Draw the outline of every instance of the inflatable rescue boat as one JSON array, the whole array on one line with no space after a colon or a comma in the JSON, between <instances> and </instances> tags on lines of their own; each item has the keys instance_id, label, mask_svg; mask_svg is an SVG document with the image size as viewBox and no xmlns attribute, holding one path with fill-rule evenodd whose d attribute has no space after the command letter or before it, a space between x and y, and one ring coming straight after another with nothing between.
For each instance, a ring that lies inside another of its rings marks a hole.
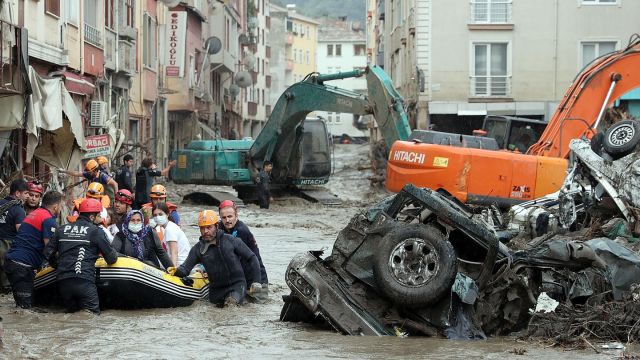
<instances>
[{"instance_id":1,"label":"inflatable rescue boat","mask_svg":"<svg viewBox=\"0 0 640 360\"><path fill-rule=\"evenodd\" d=\"M198 273L188 278L181 278L170 275L164 271L144 263L134 258L120 256L115 264L109 265L100 257L96 262L96 283L98 290L101 309L132 309L177 307L190 306L195 300L207 299L209 288L208 281ZM39 305L61 305L57 287L56 270L50 267L46 267L37 273L34 283L34 289L35 303Z\"/></svg>"}]
</instances>

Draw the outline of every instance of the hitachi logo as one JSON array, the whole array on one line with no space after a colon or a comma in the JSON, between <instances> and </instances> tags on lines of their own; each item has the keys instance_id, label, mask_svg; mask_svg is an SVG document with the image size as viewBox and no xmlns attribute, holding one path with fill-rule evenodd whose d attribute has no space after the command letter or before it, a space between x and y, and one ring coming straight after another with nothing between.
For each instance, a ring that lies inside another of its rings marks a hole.
<instances>
[{"instance_id":1,"label":"hitachi logo","mask_svg":"<svg viewBox=\"0 0 640 360\"><path fill-rule=\"evenodd\" d=\"M424 164L425 160L425 154L416 153L416 152L399 151L395 151L393 157L394 161L402 161L406 162Z\"/></svg>"}]
</instances>

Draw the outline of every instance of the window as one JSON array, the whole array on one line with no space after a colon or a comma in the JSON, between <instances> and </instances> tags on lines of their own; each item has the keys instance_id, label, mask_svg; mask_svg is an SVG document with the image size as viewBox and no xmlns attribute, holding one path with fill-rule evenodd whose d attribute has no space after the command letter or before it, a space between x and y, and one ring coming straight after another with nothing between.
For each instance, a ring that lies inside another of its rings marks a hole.
<instances>
[{"instance_id":1,"label":"window","mask_svg":"<svg viewBox=\"0 0 640 360\"><path fill-rule=\"evenodd\" d=\"M102 15L100 12L101 11L98 0L84 0L84 21L85 37L85 41L93 45L100 47L102 44L102 32L100 29L100 25L98 22Z\"/></svg>"},{"instance_id":2,"label":"window","mask_svg":"<svg viewBox=\"0 0 640 360\"><path fill-rule=\"evenodd\" d=\"M511 14L512 0L473 0L471 5L472 13L472 23L511 23Z\"/></svg>"},{"instance_id":3,"label":"window","mask_svg":"<svg viewBox=\"0 0 640 360\"><path fill-rule=\"evenodd\" d=\"M366 52L366 45L362 44L357 44L353 46L354 55L357 56L365 56Z\"/></svg>"},{"instance_id":4,"label":"window","mask_svg":"<svg viewBox=\"0 0 640 360\"><path fill-rule=\"evenodd\" d=\"M328 112L327 115L327 119L330 124L333 120L332 112Z\"/></svg>"},{"instance_id":5,"label":"window","mask_svg":"<svg viewBox=\"0 0 640 360\"><path fill-rule=\"evenodd\" d=\"M156 46L157 42L157 24L155 20L146 12L143 19L143 65L150 68L155 69L156 66L157 54Z\"/></svg>"},{"instance_id":6,"label":"window","mask_svg":"<svg viewBox=\"0 0 640 360\"><path fill-rule=\"evenodd\" d=\"M508 43L477 43L473 45L473 57L472 94L475 96L506 96L510 94L510 80L508 74Z\"/></svg>"},{"instance_id":7,"label":"window","mask_svg":"<svg viewBox=\"0 0 640 360\"><path fill-rule=\"evenodd\" d=\"M328 44L327 47L327 56L333 56L333 46L332 44Z\"/></svg>"},{"instance_id":8,"label":"window","mask_svg":"<svg viewBox=\"0 0 640 360\"><path fill-rule=\"evenodd\" d=\"M135 27L135 20L134 22L135 16L135 0L125 0L125 9L124 9L126 16L126 21L125 26Z\"/></svg>"},{"instance_id":9,"label":"window","mask_svg":"<svg viewBox=\"0 0 640 360\"><path fill-rule=\"evenodd\" d=\"M307 50L305 56L306 64L309 65L310 63L310 54L309 50Z\"/></svg>"},{"instance_id":10,"label":"window","mask_svg":"<svg viewBox=\"0 0 640 360\"><path fill-rule=\"evenodd\" d=\"M335 113L335 123L340 123L341 113Z\"/></svg>"},{"instance_id":11,"label":"window","mask_svg":"<svg viewBox=\"0 0 640 360\"><path fill-rule=\"evenodd\" d=\"M307 39L310 39L310 28L308 25L306 28L306 33Z\"/></svg>"},{"instance_id":12,"label":"window","mask_svg":"<svg viewBox=\"0 0 640 360\"><path fill-rule=\"evenodd\" d=\"M293 30L293 22L291 20L287 20L286 23L286 31L288 32L292 32Z\"/></svg>"},{"instance_id":13,"label":"window","mask_svg":"<svg viewBox=\"0 0 640 360\"><path fill-rule=\"evenodd\" d=\"M66 17L66 22L76 25L80 24L79 23L79 0L66 0L65 9Z\"/></svg>"},{"instance_id":14,"label":"window","mask_svg":"<svg viewBox=\"0 0 640 360\"><path fill-rule=\"evenodd\" d=\"M341 44L336 44L335 47L335 55L337 56L341 56Z\"/></svg>"},{"instance_id":15,"label":"window","mask_svg":"<svg viewBox=\"0 0 640 360\"><path fill-rule=\"evenodd\" d=\"M115 0L104 0L105 12L105 27L113 30L116 29L115 14Z\"/></svg>"},{"instance_id":16,"label":"window","mask_svg":"<svg viewBox=\"0 0 640 360\"><path fill-rule=\"evenodd\" d=\"M60 15L60 0L46 0L45 3L45 12L59 17Z\"/></svg>"},{"instance_id":17,"label":"window","mask_svg":"<svg viewBox=\"0 0 640 360\"><path fill-rule=\"evenodd\" d=\"M603 55L611 52L616 50L617 45L617 41L605 41L601 42L582 42L581 51L582 49L582 67L586 66L595 59Z\"/></svg>"},{"instance_id":18,"label":"window","mask_svg":"<svg viewBox=\"0 0 640 360\"><path fill-rule=\"evenodd\" d=\"M261 60L262 64L262 73L264 76L265 72L265 63L264 59Z\"/></svg>"},{"instance_id":19,"label":"window","mask_svg":"<svg viewBox=\"0 0 640 360\"><path fill-rule=\"evenodd\" d=\"M262 45L264 45L264 40L265 36L264 33L264 29L262 29L261 32L261 37Z\"/></svg>"},{"instance_id":20,"label":"window","mask_svg":"<svg viewBox=\"0 0 640 360\"><path fill-rule=\"evenodd\" d=\"M402 25L403 21L403 11L402 0L393 0L393 7L394 21L393 25L394 28L399 26Z\"/></svg>"}]
</instances>

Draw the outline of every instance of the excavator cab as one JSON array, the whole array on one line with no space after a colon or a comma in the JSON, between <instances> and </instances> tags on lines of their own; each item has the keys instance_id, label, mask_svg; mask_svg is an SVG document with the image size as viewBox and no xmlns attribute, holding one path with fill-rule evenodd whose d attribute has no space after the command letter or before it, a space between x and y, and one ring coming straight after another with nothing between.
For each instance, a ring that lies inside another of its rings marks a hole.
<instances>
[{"instance_id":1,"label":"excavator cab","mask_svg":"<svg viewBox=\"0 0 640 360\"><path fill-rule=\"evenodd\" d=\"M306 118L302 125L303 127L303 132L300 151L301 155L300 179L309 179L328 178L331 172L331 151L328 132L326 124L321 119L315 118Z\"/></svg>"},{"instance_id":2,"label":"excavator cab","mask_svg":"<svg viewBox=\"0 0 640 360\"><path fill-rule=\"evenodd\" d=\"M543 121L517 117L490 115L485 117L482 129L486 132L486 136L495 139L498 145L499 149L514 151L525 153L529 147L537 141L546 127L547 123Z\"/></svg>"}]
</instances>

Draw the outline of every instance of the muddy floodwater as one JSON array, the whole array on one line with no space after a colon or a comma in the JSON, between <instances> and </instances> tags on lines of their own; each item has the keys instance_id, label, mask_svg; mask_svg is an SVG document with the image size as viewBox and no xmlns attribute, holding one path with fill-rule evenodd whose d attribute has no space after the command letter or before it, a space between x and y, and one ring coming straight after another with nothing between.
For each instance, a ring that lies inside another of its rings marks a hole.
<instances>
[{"instance_id":1,"label":"muddy floodwater","mask_svg":"<svg viewBox=\"0 0 640 360\"><path fill-rule=\"evenodd\" d=\"M356 169L365 162L366 148L359 145L349 145L336 148L336 173L328 187L346 200L343 206L325 207L294 198L278 199L270 210L264 211L252 205L240 210L240 218L250 226L256 236L270 281L270 300L265 304L248 304L237 308L219 309L204 301L182 308L133 311L105 310L100 317L85 313L67 314L57 311L39 313L15 309L11 296L0 296L0 314L4 330L0 358L15 359L87 358L146 359L271 358L311 359L320 358L423 359L487 358L492 359L514 358L565 359L610 359L616 356L616 352L596 354L593 350L565 351L535 343L520 342L510 338L494 338L487 341L452 341L443 339L379 337L349 337L341 335L330 329L321 329L305 324L281 323L278 319L282 303L282 295L289 294L283 276L290 259L299 252L324 248L329 252L338 232L355 212L365 204L386 195L381 191L370 191L367 178L369 171ZM197 239L196 215L203 205L182 205L179 209L185 231L193 244ZM515 348L525 348L525 356L518 356L510 352Z\"/></svg>"}]
</instances>

